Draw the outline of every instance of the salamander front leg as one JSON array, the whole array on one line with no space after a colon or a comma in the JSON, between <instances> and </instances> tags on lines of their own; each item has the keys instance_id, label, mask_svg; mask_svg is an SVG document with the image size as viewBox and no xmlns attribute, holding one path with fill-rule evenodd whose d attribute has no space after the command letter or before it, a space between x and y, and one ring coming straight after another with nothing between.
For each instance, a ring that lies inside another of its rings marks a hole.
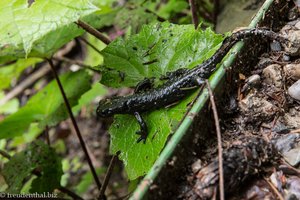
<instances>
[{"instance_id":1,"label":"salamander front leg","mask_svg":"<svg viewBox=\"0 0 300 200\"><path fill-rule=\"evenodd\" d=\"M139 82L135 88L134 93L138 93L146 91L152 88L154 83L152 82L155 80L147 78Z\"/></svg>"},{"instance_id":2,"label":"salamander front leg","mask_svg":"<svg viewBox=\"0 0 300 200\"><path fill-rule=\"evenodd\" d=\"M148 134L148 129L146 124L142 117L138 112L134 112L134 115L138 122L140 126L140 131L137 131L136 134L140 135L140 136L137 141L137 143L140 143L138 142L143 141L144 145L145 144Z\"/></svg>"}]
</instances>

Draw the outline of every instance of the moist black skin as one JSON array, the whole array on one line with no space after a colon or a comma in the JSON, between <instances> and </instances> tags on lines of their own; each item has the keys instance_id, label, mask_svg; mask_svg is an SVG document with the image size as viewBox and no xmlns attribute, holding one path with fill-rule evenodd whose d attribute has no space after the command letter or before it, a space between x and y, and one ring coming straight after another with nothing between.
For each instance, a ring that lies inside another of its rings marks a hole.
<instances>
[{"instance_id":1,"label":"moist black skin","mask_svg":"<svg viewBox=\"0 0 300 200\"><path fill-rule=\"evenodd\" d=\"M221 62L224 57L229 51L233 45L242 40L254 36L258 36L262 38L270 38L284 43L286 39L271 31L263 29L248 29L246 30L241 30L234 33L230 37L225 38L221 46L212 57L205 61L201 64L192 69L180 69L174 72L169 73L167 82L155 88L144 91L138 91L137 93L127 96L117 97L100 101L96 112L99 117L109 117L115 114L133 114L136 118L140 125L140 130L136 133L140 136L137 142L143 141L145 144L148 133L147 125L141 116L140 113L164 107L179 101L183 99L202 85L216 69L216 65Z\"/></svg>"}]
</instances>

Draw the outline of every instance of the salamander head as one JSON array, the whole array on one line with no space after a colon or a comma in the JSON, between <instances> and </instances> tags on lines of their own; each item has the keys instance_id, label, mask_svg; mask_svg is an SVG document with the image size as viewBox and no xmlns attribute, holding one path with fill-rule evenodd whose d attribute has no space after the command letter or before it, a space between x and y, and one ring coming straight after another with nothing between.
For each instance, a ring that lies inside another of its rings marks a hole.
<instances>
[{"instance_id":1,"label":"salamander head","mask_svg":"<svg viewBox=\"0 0 300 200\"><path fill-rule=\"evenodd\" d=\"M96 111L98 116L103 118L113 116L115 114L121 114L124 109L124 102L120 101L121 100L117 98L115 99L105 99L100 101Z\"/></svg>"}]
</instances>

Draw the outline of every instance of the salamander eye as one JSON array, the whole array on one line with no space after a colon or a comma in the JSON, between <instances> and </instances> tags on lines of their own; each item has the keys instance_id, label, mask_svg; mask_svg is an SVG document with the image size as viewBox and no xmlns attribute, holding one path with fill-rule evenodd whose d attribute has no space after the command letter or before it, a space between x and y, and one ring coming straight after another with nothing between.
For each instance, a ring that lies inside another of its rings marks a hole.
<instances>
[{"instance_id":1,"label":"salamander eye","mask_svg":"<svg viewBox=\"0 0 300 200\"><path fill-rule=\"evenodd\" d=\"M98 108L97 111L97 115L100 117L108 117L109 115L108 109L102 109Z\"/></svg>"}]
</instances>

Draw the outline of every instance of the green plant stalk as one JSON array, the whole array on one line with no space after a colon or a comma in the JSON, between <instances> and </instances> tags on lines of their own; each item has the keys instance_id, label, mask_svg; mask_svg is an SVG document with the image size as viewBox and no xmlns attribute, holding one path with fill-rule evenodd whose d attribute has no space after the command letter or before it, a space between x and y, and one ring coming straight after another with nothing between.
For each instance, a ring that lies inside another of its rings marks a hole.
<instances>
[{"instance_id":1,"label":"green plant stalk","mask_svg":"<svg viewBox=\"0 0 300 200\"><path fill-rule=\"evenodd\" d=\"M204 89L201 94L197 99L189 112L176 131L172 137L168 142L158 158L147 174L140 183L129 200L141 200L159 173L162 168L170 157L174 151L177 145L185 134L189 128L193 121L193 116L197 115L204 106L209 97L207 89ZM218 69L210 78L211 89L214 90L224 76L225 74L225 69L229 67L234 61L238 52L241 50L244 44L243 42L238 42L232 49L227 58ZM248 28L255 28L259 21L264 17L265 13L273 2L273 0L266 0L249 25Z\"/></svg>"}]
</instances>

